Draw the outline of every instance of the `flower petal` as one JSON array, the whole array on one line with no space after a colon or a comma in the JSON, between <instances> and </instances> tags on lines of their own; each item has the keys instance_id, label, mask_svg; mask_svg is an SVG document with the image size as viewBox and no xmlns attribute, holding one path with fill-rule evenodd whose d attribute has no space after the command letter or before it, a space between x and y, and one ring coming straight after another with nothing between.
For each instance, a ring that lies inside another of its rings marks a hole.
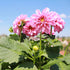
<instances>
[{"instance_id":1,"label":"flower petal","mask_svg":"<svg viewBox=\"0 0 70 70\"><path fill-rule=\"evenodd\" d=\"M49 8L45 8L42 12L42 13L46 13L49 12L50 9Z\"/></svg>"},{"instance_id":2,"label":"flower petal","mask_svg":"<svg viewBox=\"0 0 70 70\"><path fill-rule=\"evenodd\" d=\"M40 15L41 13L39 9L37 9L36 12L37 15Z\"/></svg>"}]
</instances>

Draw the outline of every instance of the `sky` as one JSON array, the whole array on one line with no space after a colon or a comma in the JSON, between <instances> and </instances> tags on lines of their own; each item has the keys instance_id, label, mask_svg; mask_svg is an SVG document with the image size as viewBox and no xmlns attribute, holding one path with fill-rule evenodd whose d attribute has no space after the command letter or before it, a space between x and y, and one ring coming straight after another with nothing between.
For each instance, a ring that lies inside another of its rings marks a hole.
<instances>
[{"instance_id":1,"label":"sky","mask_svg":"<svg viewBox=\"0 0 70 70\"><path fill-rule=\"evenodd\" d=\"M41 11L46 8L48 7L50 10L50 11L54 11L58 13L61 17L63 20L64 18L65 24L64 29L59 33L60 34L56 33L56 36L67 36L65 37L70 36L70 0L0 0L0 35L4 34L8 35L12 33L9 32L9 28L13 25L13 21L17 18L16 17L22 14L25 15L25 14L29 16L27 17L29 17L33 14L35 13L36 9L40 9Z\"/></svg>"}]
</instances>

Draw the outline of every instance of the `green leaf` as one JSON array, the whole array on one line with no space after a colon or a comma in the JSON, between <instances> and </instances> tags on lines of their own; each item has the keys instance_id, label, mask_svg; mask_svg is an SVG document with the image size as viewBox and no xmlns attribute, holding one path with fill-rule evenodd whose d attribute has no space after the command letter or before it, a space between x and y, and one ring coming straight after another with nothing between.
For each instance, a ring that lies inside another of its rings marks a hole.
<instances>
[{"instance_id":1,"label":"green leaf","mask_svg":"<svg viewBox=\"0 0 70 70\"><path fill-rule=\"evenodd\" d=\"M29 49L30 46L26 43L27 42L21 43L17 41L15 41L11 39L10 39L7 37L2 37L0 40L0 46L2 46L9 49L16 51L14 52L19 52L23 51L28 52L30 51L30 47ZM20 52L19 54L21 54Z\"/></svg>"},{"instance_id":2,"label":"green leaf","mask_svg":"<svg viewBox=\"0 0 70 70\"><path fill-rule=\"evenodd\" d=\"M10 33L9 38L17 41L18 39L19 41L19 36L16 34L11 34Z\"/></svg>"},{"instance_id":3,"label":"green leaf","mask_svg":"<svg viewBox=\"0 0 70 70\"><path fill-rule=\"evenodd\" d=\"M47 37L47 41L51 44L53 44L52 39L48 38Z\"/></svg>"},{"instance_id":4,"label":"green leaf","mask_svg":"<svg viewBox=\"0 0 70 70\"><path fill-rule=\"evenodd\" d=\"M51 66L50 69L51 70L59 70L59 68L57 64L55 64Z\"/></svg>"},{"instance_id":5,"label":"green leaf","mask_svg":"<svg viewBox=\"0 0 70 70\"><path fill-rule=\"evenodd\" d=\"M0 64L0 70L1 70L1 62Z\"/></svg>"},{"instance_id":6,"label":"green leaf","mask_svg":"<svg viewBox=\"0 0 70 70\"><path fill-rule=\"evenodd\" d=\"M32 46L28 39L25 39L24 42L26 44L28 48L32 47Z\"/></svg>"},{"instance_id":7,"label":"green leaf","mask_svg":"<svg viewBox=\"0 0 70 70\"><path fill-rule=\"evenodd\" d=\"M69 70L65 68L67 67L66 66L63 62L59 62L55 64L50 67L50 70Z\"/></svg>"},{"instance_id":8,"label":"green leaf","mask_svg":"<svg viewBox=\"0 0 70 70\"><path fill-rule=\"evenodd\" d=\"M8 64L10 63L7 63L3 62L2 65L2 70L11 69L10 65Z\"/></svg>"},{"instance_id":9,"label":"green leaf","mask_svg":"<svg viewBox=\"0 0 70 70\"><path fill-rule=\"evenodd\" d=\"M56 59L52 60L51 60L46 64L41 67L45 69L46 67L46 69L51 67L53 65L57 63L61 62L61 60Z\"/></svg>"},{"instance_id":10,"label":"green leaf","mask_svg":"<svg viewBox=\"0 0 70 70\"><path fill-rule=\"evenodd\" d=\"M10 63L14 62L18 62L18 61L20 57L17 53L9 49L7 49L3 47L0 46L0 59L1 59L5 62L9 62Z\"/></svg>"},{"instance_id":11,"label":"green leaf","mask_svg":"<svg viewBox=\"0 0 70 70\"><path fill-rule=\"evenodd\" d=\"M59 42L53 43L54 48L55 47L58 46L62 46L61 42L57 41Z\"/></svg>"},{"instance_id":12,"label":"green leaf","mask_svg":"<svg viewBox=\"0 0 70 70\"><path fill-rule=\"evenodd\" d=\"M10 49L16 51L22 51L21 48L22 48L21 44L17 41L15 41L11 39L10 39L7 37L2 37L0 40L0 46Z\"/></svg>"},{"instance_id":13,"label":"green leaf","mask_svg":"<svg viewBox=\"0 0 70 70\"><path fill-rule=\"evenodd\" d=\"M26 53L30 53L30 50L29 45L24 42L25 43L21 43L17 41L15 41L6 37L2 37L0 40L0 59L1 59L5 62L13 63L14 62L19 62L17 61L21 60L21 57L23 53L24 50ZM22 57L22 58L23 58L24 57Z\"/></svg>"},{"instance_id":14,"label":"green leaf","mask_svg":"<svg viewBox=\"0 0 70 70\"><path fill-rule=\"evenodd\" d=\"M65 63L61 62L60 61L57 65L59 66L59 70L70 70L70 65L66 65Z\"/></svg>"},{"instance_id":15,"label":"green leaf","mask_svg":"<svg viewBox=\"0 0 70 70\"><path fill-rule=\"evenodd\" d=\"M65 60L67 64L70 64L70 54L69 54L65 56L64 57L64 62Z\"/></svg>"},{"instance_id":16,"label":"green leaf","mask_svg":"<svg viewBox=\"0 0 70 70\"><path fill-rule=\"evenodd\" d=\"M68 48L70 47L70 43L66 46L65 50L64 55L68 54Z\"/></svg>"},{"instance_id":17,"label":"green leaf","mask_svg":"<svg viewBox=\"0 0 70 70\"><path fill-rule=\"evenodd\" d=\"M37 68L33 63L33 62L28 61L30 62L26 61L22 63L17 66L14 70L39 70Z\"/></svg>"},{"instance_id":18,"label":"green leaf","mask_svg":"<svg viewBox=\"0 0 70 70\"><path fill-rule=\"evenodd\" d=\"M70 70L70 65L67 65L66 70Z\"/></svg>"},{"instance_id":19,"label":"green leaf","mask_svg":"<svg viewBox=\"0 0 70 70\"><path fill-rule=\"evenodd\" d=\"M45 70L51 70L49 69L42 69Z\"/></svg>"},{"instance_id":20,"label":"green leaf","mask_svg":"<svg viewBox=\"0 0 70 70\"><path fill-rule=\"evenodd\" d=\"M48 69L49 68L51 70L70 70L70 65L67 65L63 62L62 62L64 58L58 58L60 59L55 59L50 61L46 64L41 67L44 69Z\"/></svg>"},{"instance_id":21,"label":"green leaf","mask_svg":"<svg viewBox=\"0 0 70 70\"><path fill-rule=\"evenodd\" d=\"M41 56L43 56L47 58L48 58L48 55L45 53L41 54Z\"/></svg>"},{"instance_id":22,"label":"green leaf","mask_svg":"<svg viewBox=\"0 0 70 70\"><path fill-rule=\"evenodd\" d=\"M59 40L55 39L52 39L48 38L47 40L51 46L52 44L53 47L57 47L58 45L62 50L62 44Z\"/></svg>"},{"instance_id":23,"label":"green leaf","mask_svg":"<svg viewBox=\"0 0 70 70\"><path fill-rule=\"evenodd\" d=\"M59 56L59 47L47 47L46 50L46 52L49 58L55 58Z\"/></svg>"}]
</instances>

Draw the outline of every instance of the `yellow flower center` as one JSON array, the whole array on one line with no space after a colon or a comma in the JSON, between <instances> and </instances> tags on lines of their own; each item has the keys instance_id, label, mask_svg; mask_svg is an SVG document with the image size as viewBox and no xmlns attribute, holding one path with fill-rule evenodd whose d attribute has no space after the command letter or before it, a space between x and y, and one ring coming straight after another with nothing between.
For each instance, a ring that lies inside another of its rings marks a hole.
<instances>
[{"instance_id":1,"label":"yellow flower center","mask_svg":"<svg viewBox=\"0 0 70 70\"><path fill-rule=\"evenodd\" d=\"M44 18L41 18L41 22L45 21L44 20Z\"/></svg>"}]
</instances>

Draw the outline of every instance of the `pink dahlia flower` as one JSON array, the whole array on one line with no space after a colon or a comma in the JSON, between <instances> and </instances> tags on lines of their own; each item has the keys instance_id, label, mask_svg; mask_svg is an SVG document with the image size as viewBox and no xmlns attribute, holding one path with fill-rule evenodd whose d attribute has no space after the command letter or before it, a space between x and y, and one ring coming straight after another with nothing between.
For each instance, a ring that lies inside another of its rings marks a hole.
<instances>
[{"instance_id":1,"label":"pink dahlia flower","mask_svg":"<svg viewBox=\"0 0 70 70\"><path fill-rule=\"evenodd\" d=\"M20 35L21 31L21 28L19 27L15 24L13 24L13 32L17 34L18 35Z\"/></svg>"},{"instance_id":2,"label":"pink dahlia flower","mask_svg":"<svg viewBox=\"0 0 70 70\"><path fill-rule=\"evenodd\" d=\"M13 32L19 35L20 35L20 34L22 30L23 26L21 26L23 22L23 24L25 24L29 21L29 17L28 19L27 15L21 15L17 17L13 23Z\"/></svg>"},{"instance_id":3,"label":"pink dahlia flower","mask_svg":"<svg viewBox=\"0 0 70 70\"><path fill-rule=\"evenodd\" d=\"M39 31L36 24L32 21L28 22L23 28L23 33L30 37L33 36L37 35L39 32Z\"/></svg>"},{"instance_id":4,"label":"pink dahlia flower","mask_svg":"<svg viewBox=\"0 0 70 70\"><path fill-rule=\"evenodd\" d=\"M65 23L63 19L61 19L59 15L55 12L51 11L49 17L51 17L52 24L51 22L50 26L51 24L54 28L55 33L57 30L58 33L63 30L64 26Z\"/></svg>"},{"instance_id":5,"label":"pink dahlia flower","mask_svg":"<svg viewBox=\"0 0 70 70\"><path fill-rule=\"evenodd\" d=\"M49 19L48 21L49 14L48 16L49 12L49 8L45 8L41 13L40 10L36 10L36 14L33 14L31 17L31 19L35 22L38 27L41 33L42 30L42 34L44 31L45 33L49 33L49 29L50 29L49 23L51 23Z\"/></svg>"},{"instance_id":6,"label":"pink dahlia flower","mask_svg":"<svg viewBox=\"0 0 70 70\"><path fill-rule=\"evenodd\" d=\"M54 29L55 33L57 30L58 33L64 29L64 24L65 24L64 20L60 19L56 19Z\"/></svg>"}]
</instances>

